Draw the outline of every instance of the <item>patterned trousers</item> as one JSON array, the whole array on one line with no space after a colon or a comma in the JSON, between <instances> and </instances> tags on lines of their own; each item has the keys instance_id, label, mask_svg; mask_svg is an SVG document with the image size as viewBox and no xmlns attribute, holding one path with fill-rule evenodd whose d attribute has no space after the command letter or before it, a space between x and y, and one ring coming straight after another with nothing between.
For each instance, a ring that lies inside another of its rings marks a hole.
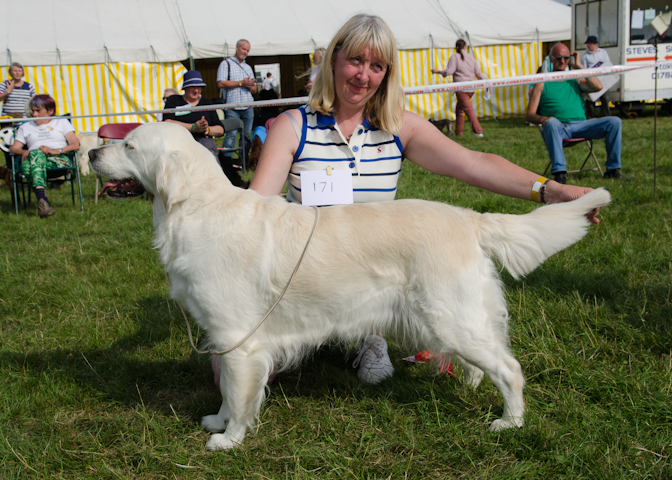
<instances>
[{"instance_id":1,"label":"patterned trousers","mask_svg":"<svg viewBox=\"0 0 672 480\"><path fill-rule=\"evenodd\" d=\"M61 168L71 166L69 158L65 155L47 155L40 150L36 149L29 152L28 158L23 161L21 167L23 175L30 180L33 187L46 187L47 181L47 168Z\"/></svg>"}]
</instances>

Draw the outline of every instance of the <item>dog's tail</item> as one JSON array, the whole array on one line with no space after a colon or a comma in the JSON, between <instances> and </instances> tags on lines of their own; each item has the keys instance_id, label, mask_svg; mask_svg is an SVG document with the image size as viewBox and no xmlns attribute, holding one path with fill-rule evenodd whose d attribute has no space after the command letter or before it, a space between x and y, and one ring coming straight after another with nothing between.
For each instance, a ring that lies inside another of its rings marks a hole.
<instances>
[{"instance_id":1,"label":"dog's tail","mask_svg":"<svg viewBox=\"0 0 672 480\"><path fill-rule=\"evenodd\" d=\"M553 254L575 243L585 235L590 222L585 216L591 210L609 204L611 199L609 192L600 187L574 201L544 206L526 215L482 214L479 244L488 254L497 257L515 279L530 272Z\"/></svg>"}]
</instances>

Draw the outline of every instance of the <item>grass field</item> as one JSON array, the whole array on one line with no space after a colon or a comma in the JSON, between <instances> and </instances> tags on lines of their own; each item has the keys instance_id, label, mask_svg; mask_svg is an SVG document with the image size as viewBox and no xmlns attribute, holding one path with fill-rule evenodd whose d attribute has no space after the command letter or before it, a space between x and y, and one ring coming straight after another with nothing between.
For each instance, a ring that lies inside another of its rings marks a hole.
<instances>
[{"instance_id":1,"label":"grass field","mask_svg":"<svg viewBox=\"0 0 672 480\"><path fill-rule=\"evenodd\" d=\"M204 450L209 434L199 427L200 417L217 411L221 400L212 380L209 358L191 352L183 319L170 297L152 240L151 202L142 199L124 202L105 200L93 205L93 176L85 177L85 212L71 206L67 189L48 192L57 217L38 219L34 204L16 218L7 189L0 192L0 375L0 478L267 479L348 478L365 479L484 478L653 479L672 478L672 284L670 248L672 244L672 117L658 119L658 192L654 198L652 160L653 118L647 117L624 121L623 173L636 178L634 184L602 180L595 172L569 177L571 183L608 188L614 199L582 242L558 254L520 282L503 273L509 303L511 344L525 374L528 414L523 429L489 434L487 425L502 412L502 398L487 378L475 393L465 388L458 368L456 380L437 375L429 367L406 364L400 357L415 353L391 344L395 376L377 387L360 384L351 365L353 354L336 348L322 350L299 369L278 376L261 411L258 425L240 449L213 453ZM451 179L437 177L405 162L398 197L422 198L470 207L482 212L526 213L535 205L483 192ZM548 158L537 128L526 127L521 118L484 123L486 138L459 140L468 147L496 153L540 173ZM578 146L569 156L574 164L581 160ZM599 141L598 158L605 159L603 143Z\"/></svg>"}]
</instances>

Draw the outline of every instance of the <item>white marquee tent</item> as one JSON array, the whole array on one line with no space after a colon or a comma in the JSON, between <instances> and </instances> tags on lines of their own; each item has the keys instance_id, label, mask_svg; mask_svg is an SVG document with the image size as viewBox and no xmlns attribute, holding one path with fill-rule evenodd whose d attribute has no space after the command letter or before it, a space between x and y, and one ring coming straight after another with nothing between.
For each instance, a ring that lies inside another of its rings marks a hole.
<instances>
[{"instance_id":1,"label":"white marquee tent","mask_svg":"<svg viewBox=\"0 0 672 480\"><path fill-rule=\"evenodd\" d=\"M184 69L178 62L190 58L219 58L232 54L238 38L247 38L252 46L251 55L282 55L311 53L317 47L324 47L342 23L355 13L379 14L390 26L399 45L405 86L445 81L427 74L430 66L444 64L458 38L466 38L485 71L490 77L532 72L539 63L540 43L570 38L571 8L550 0L323 0L258 0L249 2L225 0L24 0L19 3L0 0L0 5L7 16L0 28L0 67L16 61L26 66L26 77L40 92L54 95L59 105L75 114L100 113L158 108L163 87L179 85ZM428 116L444 108L438 117L448 116L450 99L444 95L444 101L422 111ZM497 108L500 114L519 113L517 108ZM85 130L97 128L97 120L78 127ZM2 68L0 79L8 78L6 68ZM487 116L489 111L481 109L479 114ZM149 121L151 116L147 116L139 121Z\"/></svg>"},{"instance_id":2,"label":"white marquee tent","mask_svg":"<svg viewBox=\"0 0 672 480\"><path fill-rule=\"evenodd\" d=\"M570 9L552 0L347 0L330 1L312 0L258 0L254 1L204 0L21 0L19 9L16 1L0 0L1 9L8 14L0 28L0 65L7 65L14 60L26 65L93 64L112 62L173 62L190 58L212 58L230 54L238 38L247 38L252 43L252 55L310 54L316 46L325 46L342 23L354 13L372 13L383 17L394 31L400 50L430 48L432 41L436 48L453 48L456 40L468 34L473 46L556 41L570 38ZM25 17L17 16L15 22L10 12L25 13Z\"/></svg>"}]
</instances>

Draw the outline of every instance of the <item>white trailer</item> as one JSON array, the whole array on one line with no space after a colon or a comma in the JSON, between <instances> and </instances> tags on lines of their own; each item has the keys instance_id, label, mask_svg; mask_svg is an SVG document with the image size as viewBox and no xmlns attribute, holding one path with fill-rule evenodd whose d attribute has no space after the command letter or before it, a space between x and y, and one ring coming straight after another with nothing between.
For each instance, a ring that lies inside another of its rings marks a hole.
<instances>
[{"instance_id":1,"label":"white trailer","mask_svg":"<svg viewBox=\"0 0 672 480\"><path fill-rule=\"evenodd\" d=\"M585 41L589 35L597 36L599 47L607 51L613 64L634 65L650 62L656 59L656 54L653 39L657 34L654 20L659 14L671 11L672 0L571 0L572 28L571 49L582 54L586 51ZM619 82L612 88L612 100L620 103L621 110L625 112L642 109L645 101L654 99L654 68L638 70L622 75ZM672 64L665 64L658 67L658 98L668 100L668 107L672 98ZM672 30L667 37L658 40L658 52L657 57L659 61L672 59Z\"/></svg>"}]
</instances>

